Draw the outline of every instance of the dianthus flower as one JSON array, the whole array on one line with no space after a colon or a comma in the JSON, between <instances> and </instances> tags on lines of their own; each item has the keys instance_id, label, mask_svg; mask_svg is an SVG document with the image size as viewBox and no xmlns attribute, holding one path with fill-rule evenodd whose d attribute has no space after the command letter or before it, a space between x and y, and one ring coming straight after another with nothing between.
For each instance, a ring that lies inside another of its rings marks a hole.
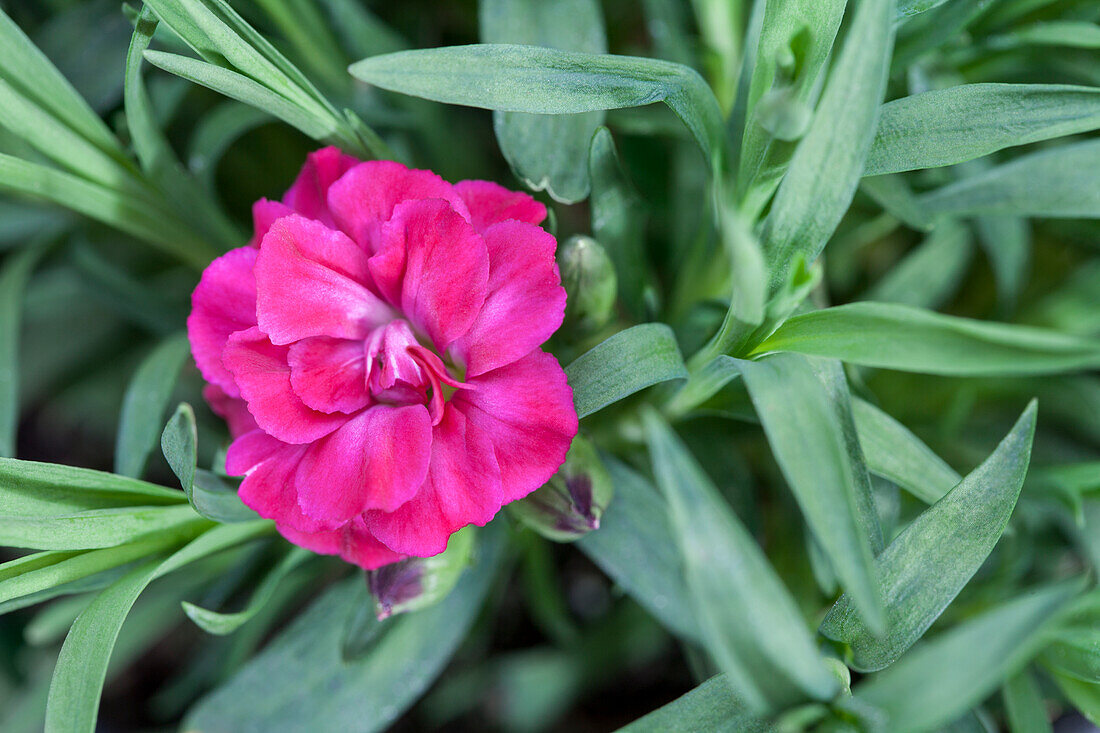
<instances>
[{"instance_id":1,"label":"dianthus flower","mask_svg":"<svg viewBox=\"0 0 1100 733\"><path fill-rule=\"evenodd\" d=\"M539 226L546 208L530 197L485 181L446 182L436 174L387 161L361 162L330 147L313 153L281 202L262 200L254 205L254 241L211 262L194 292L188 328L194 358L208 384L204 394L213 409L226 419L234 439L226 454L227 473L243 476L239 497L295 544L372 569L409 556L431 556L444 550L450 535L467 524L485 525L506 503L520 499L546 482L562 463L579 425L565 375L555 358L539 348L561 324L566 300L555 261L556 240Z\"/></svg>"}]
</instances>

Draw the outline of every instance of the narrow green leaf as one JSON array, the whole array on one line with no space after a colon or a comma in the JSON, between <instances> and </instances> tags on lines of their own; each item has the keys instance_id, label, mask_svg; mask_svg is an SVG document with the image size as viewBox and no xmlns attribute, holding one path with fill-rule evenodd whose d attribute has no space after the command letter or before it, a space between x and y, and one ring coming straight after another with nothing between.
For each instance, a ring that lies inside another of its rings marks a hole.
<instances>
[{"instance_id":1,"label":"narrow green leaf","mask_svg":"<svg viewBox=\"0 0 1100 733\"><path fill-rule=\"evenodd\" d=\"M587 534L576 543L601 569L672 632L687 640L700 642L702 638L689 598L684 576L683 563L670 522L668 505L648 480L619 461L605 456L605 464L611 476L616 498L605 509L599 530Z\"/></svg>"},{"instance_id":2,"label":"narrow green leaf","mask_svg":"<svg viewBox=\"0 0 1100 733\"><path fill-rule=\"evenodd\" d=\"M854 689L856 699L879 708L888 718L887 729L894 733L914 733L931 730L950 721L983 699L1006 677L1017 672L1042 645L1042 631L1049 620L1083 587L1079 581L1068 581L1013 599L943 634L915 650L890 668L869 678Z\"/></svg>"},{"instance_id":3,"label":"narrow green leaf","mask_svg":"<svg viewBox=\"0 0 1100 733\"><path fill-rule=\"evenodd\" d=\"M867 300L899 303L905 305L934 309L950 298L960 285L970 263L973 247L970 231L961 223L956 220L946 219L939 221L927 237L873 285L863 297Z\"/></svg>"},{"instance_id":4,"label":"narrow green leaf","mask_svg":"<svg viewBox=\"0 0 1100 733\"><path fill-rule=\"evenodd\" d=\"M700 731L737 731L743 733L763 733L774 730L773 726L758 720L745 711L745 707L736 701L725 675L718 675L708 680L684 695L620 729L618 733L694 733Z\"/></svg>"},{"instance_id":5,"label":"narrow green leaf","mask_svg":"<svg viewBox=\"0 0 1100 733\"><path fill-rule=\"evenodd\" d=\"M962 85L901 98L883 105L875 138L868 156L864 174L869 176L950 165L980 157L1006 148L1100 129L1100 88L1060 85L983 83Z\"/></svg>"},{"instance_id":6,"label":"narrow green leaf","mask_svg":"<svg viewBox=\"0 0 1100 733\"><path fill-rule=\"evenodd\" d=\"M584 417L656 383L686 377L687 373L673 333L665 324L650 323L631 327L612 336L576 359L565 370L572 389L578 416Z\"/></svg>"},{"instance_id":7,"label":"narrow green leaf","mask_svg":"<svg viewBox=\"0 0 1100 733\"><path fill-rule=\"evenodd\" d=\"M137 478L141 476L149 456L157 442L160 426L180 370L189 353L189 344L185 333L164 340L142 361L130 382L123 400L115 452L115 469L117 473Z\"/></svg>"},{"instance_id":8,"label":"narrow green leaf","mask_svg":"<svg viewBox=\"0 0 1100 733\"><path fill-rule=\"evenodd\" d=\"M237 492L237 481L228 479L210 471L201 468L196 470L189 497L189 501L196 512L202 516L221 523L245 522L257 519L258 514L242 502Z\"/></svg>"},{"instance_id":9,"label":"narrow green leaf","mask_svg":"<svg viewBox=\"0 0 1100 733\"><path fill-rule=\"evenodd\" d=\"M657 481L670 504L673 528L684 559L687 581L708 649L749 711L760 714L780 710L806 696L826 700L836 692L837 684L816 647L794 602L767 559L692 457L660 417L651 410L644 415L648 445Z\"/></svg>"},{"instance_id":10,"label":"narrow green leaf","mask_svg":"<svg viewBox=\"0 0 1100 733\"><path fill-rule=\"evenodd\" d=\"M197 515L190 506L172 505L168 506L144 506L95 509L54 516L4 516L0 522L0 546L50 550L74 550L111 547L154 535L195 519Z\"/></svg>"},{"instance_id":11,"label":"narrow green leaf","mask_svg":"<svg viewBox=\"0 0 1100 733\"><path fill-rule=\"evenodd\" d=\"M1056 20L1036 23L989 39L988 44L996 49L1013 48L1023 46L1057 46L1082 49L1100 49L1100 25L1094 22L1069 20Z\"/></svg>"},{"instance_id":12,"label":"narrow green leaf","mask_svg":"<svg viewBox=\"0 0 1100 733\"><path fill-rule=\"evenodd\" d=\"M713 94L696 71L678 64L648 58L593 54L505 44L482 44L407 51L373 57L354 63L349 70L355 78L385 89L441 102L503 111L545 114L569 114L638 106L659 102L665 102L688 127L707 159L714 163L721 156L723 141L721 114Z\"/></svg>"},{"instance_id":13,"label":"narrow green leaf","mask_svg":"<svg viewBox=\"0 0 1100 733\"><path fill-rule=\"evenodd\" d=\"M1034 676L1025 669L1006 681L1002 689L1009 730L1013 733L1052 733L1053 729L1046 706Z\"/></svg>"},{"instance_id":14,"label":"narrow green leaf","mask_svg":"<svg viewBox=\"0 0 1100 733\"><path fill-rule=\"evenodd\" d=\"M643 293L649 278L648 256L645 250L644 232L647 212L620 163L610 130L600 126L592 137L588 155L588 163L591 182L591 197L590 201L592 234L604 247L615 266L619 295L630 314L639 317L644 313Z\"/></svg>"},{"instance_id":15,"label":"narrow green leaf","mask_svg":"<svg viewBox=\"0 0 1100 733\"><path fill-rule=\"evenodd\" d=\"M897 10L897 17L902 18L922 13L935 8L949 1L947 0L899 0Z\"/></svg>"},{"instance_id":16,"label":"narrow green leaf","mask_svg":"<svg viewBox=\"0 0 1100 733\"><path fill-rule=\"evenodd\" d=\"M1059 688L1066 696L1074 707L1094 725L1100 726L1100 684L1093 684L1060 674L1052 674L1053 678Z\"/></svg>"},{"instance_id":17,"label":"narrow green leaf","mask_svg":"<svg viewBox=\"0 0 1100 733\"><path fill-rule=\"evenodd\" d=\"M963 478L902 424L880 409L861 399L853 398L851 403L854 420L868 468L873 473L891 481L928 504L935 503L959 483Z\"/></svg>"},{"instance_id":18,"label":"narrow green leaf","mask_svg":"<svg viewBox=\"0 0 1100 733\"><path fill-rule=\"evenodd\" d=\"M865 176L860 183L860 188L880 205L888 213L909 227L918 230L926 231L932 229L933 223L927 212L922 209L917 198L901 175L882 175L880 176Z\"/></svg>"},{"instance_id":19,"label":"narrow green leaf","mask_svg":"<svg viewBox=\"0 0 1100 733\"><path fill-rule=\"evenodd\" d=\"M289 733L312 733L318 730L353 730L367 733L384 729L402 714L441 671L474 622L504 557L503 527L495 522L482 531L476 564L468 569L452 593L437 606L388 620L371 648L361 657L346 661L341 654L347 621L356 603L363 603L361 576L335 585L227 683L197 703L185 720L182 728L213 733L241 733L276 729Z\"/></svg>"},{"instance_id":20,"label":"narrow green leaf","mask_svg":"<svg viewBox=\"0 0 1100 733\"><path fill-rule=\"evenodd\" d=\"M556 200L572 204L587 197L590 189L588 166L589 144L597 128L604 123L605 111L598 111L567 115L534 115L526 113L494 111L494 129L502 152L516 174L530 189L546 191ZM484 0L478 4L481 41L485 43L509 43L596 54L607 53L607 42L599 4L594 0L559 0L555 2L536 0Z\"/></svg>"},{"instance_id":21,"label":"narrow green leaf","mask_svg":"<svg viewBox=\"0 0 1100 733\"><path fill-rule=\"evenodd\" d=\"M874 553L882 549L883 539L871 500L869 479L853 426L847 385L838 363L820 363L794 354L772 356L756 362L730 360L742 375L774 455L814 535L862 616L871 628L882 630L885 623L882 598L874 567Z\"/></svg>"},{"instance_id":22,"label":"narrow green leaf","mask_svg":"<svg viewBox=\"0 0 1100 733\"><path fill-rule=\"evenodd\" d=\"M181 487L187 495L189 501L192 500L192 487L194 482L197 462L197 431L193 409L188 403L180 403L173 415L165 426L161 436L161 449L170 467L180 481Z\"/></svg>"},{"instance_id":23,"label":"narrow green leaf","mask_svg":"<svg viewBox=\"0 0 1100 733\"><path fill-rule=\"evenodd\" d=\"M140 565L100 593L77 619L63 643L50 687L45 726L46 733L94 733L100 697L106 675L109 660L123 622L138 597L151 581L198 559L248 540L273 530L271 522L262 521L249 524L215 527L202 534L164 560Z\"/></svg>"},{"instance_id":24,"label":"narrow green leaf","mask_svg":"<svg viewBox=\"0 0 1100 733\"><path fill-rule=\"evenodd\" d=\"M792 157L789 169L776 193L761 237L774 291L786 280L790 269L800 256L808 264L815 260L847 210L858 186L873 136L885 87L894 35L894 0L859 0L843 47L834 64L809 129Z\"/></svg>"},{"instance_id":25,"label":"narrow green leaf","mask_svg":"<svg viewBox=\"0 0 1100 733\"><path fill-rule=\"evenodd\" d=\"M19 347L24 295L27 282L34 269L46 251L46 247L39 245L31 245L10 256L0 271L0 457L11 458L16 453L16 432L19 414Z\"/></svg>"},{"instance_id":26,"label":"narrow green leaf","mask_svg":"<svg viewBox=\"0 0 1100 733\"><path fill-rule=\"evenodd\" d=\"M270 113L316 140L327 140L337 134L337 126L334 118L322 117L245 76L234 71L184 56L147 49L144 53L144 58L157 67L236 100Z\"/></svg>"},{"instance_id":27,"label":"narrow green leaf","mask_svg":"<svg viewBox=\"0 0 1100 733\"><path fill-rule=\"evenodd\" d=\"M819 629L827 637L851 645L854 669L876 671L893 663L929 628L983 563L1004 532L1020 491L1028 466L1037 408L1033 401L994 452L950 492L905 528L876 560L877 576L886 605L887 633L878 637L865 626L847 594L838 599Z\"/></svg>"},{"instance_id":28,"label":"narrow green leaf","mask_svg":"<svg viewBox=\"0 0 1100 733\"><path fill-rule=\"evenodd\" d=\"M299 547L292 547L288 553L270 570L255 590L247 606L242 611L231 613L221 613L212 611L186 601L182 603L183 610L191 620L208 633L216 635L225 635L233 632L256 615L271 598L284 577L312 555Z\"/></svg>"},{"instance_id":29,"label":"narrow green leaf","mask_svg":"<svg viewBox=\"0 0 1100 733\"><path fill-rule=\"evenodd\" d=\"M920 198L921 205L931 212L958 215L998 215L1032 217L1076 218L1100 218L1100 182L1093 173L1100 164L1100 140L1093 139L1063 145L1029 154L929 192Z\"/></svg>"},{"instance_id":30,"label":"narrow green leaf","mask_svg":"<svg viewBox=\"0 0 1100 733\"><path fill-rule=\"evenodd\" d=\"M1100 365L1100 340L1074 337L1038 328L960 318L895 304L875 303L854 303L794 316L755 349L755 353L786 351L829 357L861 365L929 374L986 376L1044 374L1092 369Z\"/></svg>"},{"instance_id":31,"label":"narrow green leaf","mask_svg":"<svg viewBox=\"0 0 1100 733\"><path fill-rule=\"evenodd\" d=\"M59 514L124 506L143 506L179 504L187 498L180 492L115 474L55 464L0 458L0 515L8 517L47 517Z\"/></svg>"},{"instance_id":32,"label":"narrow green leaf","mask_svg":"<svg viewBox=\"0 0 1100 733\"><path fill-rule=\"evenodd\" d=\"M1026 218L994 215L976 217L973 221L978 240L993 270L998 293L998 301L1004 311L1012 311L1025 285L1031 258L1032 244L1030 224Z\"/></svg>"}]
</instances>

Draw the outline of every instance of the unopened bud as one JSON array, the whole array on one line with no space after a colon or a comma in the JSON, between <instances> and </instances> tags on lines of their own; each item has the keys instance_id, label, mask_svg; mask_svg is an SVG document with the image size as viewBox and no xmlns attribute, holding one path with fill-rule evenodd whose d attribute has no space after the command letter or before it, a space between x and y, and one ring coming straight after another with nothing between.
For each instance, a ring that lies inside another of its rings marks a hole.
<instances>
[{"instance_id":1,"label":"unopened bud","mask_svg":"<svg viewBox=\"0 0 1100 733\"><path fill-rule=\"evenodd\" d=\"M613 264L602 246L596 240L586 236L572 236L558 250L558 261L563 284L568 296L564 323L583 332L594 331L606 324L612 315L617 295L617 280Z\"/></svg>"},{"instance_id":2,"label":"unopened bud","mask_svg":"<svg viewBox=\"0 0 1100 733\"><path fill-rule=\"evenodd\" d=\"M392 615L422 609L435 604L448 595L469 563L475 529L472 525L451 535L445 552L435 556L426 558L408 558L367 572L368 587L375 600L375 611L378 618L382 620Z\"/></svg>"},{"instance_id":3,"label":"unopened bud","mask_svg":"<svg viewBox=\"0 0 1100 733\"><path fill-rule=\"evenodd\" d=\"M522 500L508 505L522 522L549 539L561 542L575 541L591 531L599 528L600 519L611 498L613 490L610 476L592 444L586 439L579 435L574 439L564 464L549 482Z\"/></svg>"}]
</instances>

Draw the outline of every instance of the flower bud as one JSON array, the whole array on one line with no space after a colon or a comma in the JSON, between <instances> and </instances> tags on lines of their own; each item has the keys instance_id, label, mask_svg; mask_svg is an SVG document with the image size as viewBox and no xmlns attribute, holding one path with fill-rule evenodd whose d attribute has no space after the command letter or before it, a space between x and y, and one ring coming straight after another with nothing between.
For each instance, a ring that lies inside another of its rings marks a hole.
<instances>
[{"instance_id":1,"label":"flower bud","mask_svg":"<svg viewBox=\"0 0 1100 733\"><path fill-rule=\"evenodd\" d=\"M613 490L610 476L601 461L593 445L579 434L573 441L565 462L548 483L522 500L509 505L514 516L543 536L554 541L567 542L576 540L598 527L603 512L611 498Z\"/></svg>"},{"instance_id":2,"label":"flower bud","mask_svg":"<svg viewBox=\"0 0 1100 733\"><path fill-rule=\"evenodd\" d=\"M563 284L568 296L565 314L565 324L582 332L591 332L606 324L611 317L617 295L617 280L613 264L602 246L595 239L585 236L573 236L560 246L558 252L558 261Z\"/></svg>"},{"instance_id":3,"label":"flower bud","mask_svg":"<svg viewBox=\"0 0 1100 733\"><path fill-rule=\"evenodd\" d=\"M450 536L447 548L443 553L427 558L411 557L367 572L368 587L375 600L375 611L378 619L382 620L392 615L422 609L437 603L448 595L469 563L475 528L470 525Z\"/></svg>"}]
</instances>

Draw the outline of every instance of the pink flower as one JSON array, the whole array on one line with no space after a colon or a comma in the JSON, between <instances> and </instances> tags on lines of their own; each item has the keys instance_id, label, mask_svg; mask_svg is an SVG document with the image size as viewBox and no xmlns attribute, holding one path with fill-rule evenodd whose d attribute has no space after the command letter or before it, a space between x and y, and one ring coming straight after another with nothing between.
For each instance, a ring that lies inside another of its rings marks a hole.
<instances>
[{"instance_id":1,"label":"pink flower","mask_svg":"<svg viewBox=\"0 0 1100 733\"><path fill-rule=\"evenodd\" d=\"M194 293L188 327L195 362L209 384L204 395L214 410L227 419L234 440L227 453L227 471L242 476L241 500L275 524L288 540L319 553L336 554L369 570L408 556L431 556L444 550L450 535L467 524L485 525L500 509L544 484L562 463L578 425L566 376L554 357L538 348L561 325L566 298L554 259L556 240L539 226L546 208L530 197L482 180L450 184L434 174L386 161L361 162L328 147L313 154L281 203L262 200L254 205L255 237L251 246L232 250L209 265Z\"/></svg>"}]
</instances>

